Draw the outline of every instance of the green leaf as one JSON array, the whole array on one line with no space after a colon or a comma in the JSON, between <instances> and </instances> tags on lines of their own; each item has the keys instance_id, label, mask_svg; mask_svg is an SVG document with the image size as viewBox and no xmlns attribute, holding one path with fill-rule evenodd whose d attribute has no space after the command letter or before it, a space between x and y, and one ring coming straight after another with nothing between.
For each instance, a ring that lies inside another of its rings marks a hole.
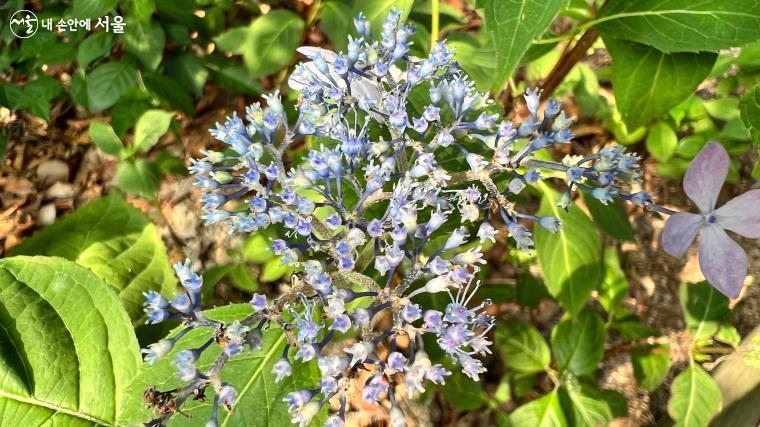
<instances>
[{"instance_id":1,"label":"green leaf","mask_svg":"<svg viewBox=\"0 0 760 427\"><path fill-rule=\"evenodd\" d=\"M99 149L107 154L114 155L119 155L123 147L122 143L110 125L103 122L95 121L90 124L88 132L91 140Z\"/></svg>"},{"instance_id":2,"label":"green leaf","mask_svg":"<svg viewBox=\"0 0 760 427\"><path fill-rule=\"evenodd\" d=\"M563 228L555 234L538 226L535 231L535 241L539 264L542 269L545 283L551 295L555 297L563 307L573 313L577 313L585 304L592 290L600 284L603 278L603 270L600 263L601 253L601 243L594 223L576 206L571 206L567 212L556 206L559 199L558 193L545 184L541 182L539 185L543 193L539 214L555 216L562 220Z\"/></svg>"},{"instance_id":3,"label":"green leaf","mask_svg":"<svg viewBox=\"0 0 760 427\"><path fill-rule=\"evenodd\" d=\"M127 131L134 126L137 120L143 113L151 108L150 96L142 90L133 89L120 98L118 102L113 107L110 112L111 118L111 124L116 134L123 137Z\"/></svg>"},{"instance_id":4,"label":"green leaf","mask_svg":"<svg viewBox=\"0 0 760 427\"><path fill-rule=\"evenodd\" d=\"M135 131L134 140L132 146L132 152L147 152L157 143L160 137L166 133L174 116L173 112L158 110L148 110L140 116L135 126Z\"/></svg>"},{"instance_id":5,"label":"green leaf","mask_svg":"<svg viewBox=\"0 0 760 427\"><path fill-rule=\"evenodd\" d=\"M206 63L196 55L188 52L184 52L174 56L169 57L166 64L167 73L178 80L184 87L196 96L201 96L210 71L206 67Z\"/></svg>"},{"instance_id":6,"label":"green leaf","mask_svg":"<svg viewBox=\"0 0 760 427\"><path fill-rule=\"evenodd\" d=\"M93 61L107 55L110 51L113 44L113 35L108 32L102 31L94 33L86 38L79 44L77 54L77 61L81 68L85 68Z\"/></svg>"},{"instance_id":7,"label":"green leaf","mask_svg":"<svg viewBox=\"0 0 760 427\"><path fill-rule=\"evenodd\" d=\"M180 83L169 77L156 73L151 72L143 74L143 81L150 94L156 97L164 108L171 109L176 107L186 114L190 116L194 115L194 103L192 98L184 87Z\"/></svg>"},{"instance_id":8,"label":"green leaf","mask_svg":"<svg viewBox=\"0 0 760 427\"><path fill-rule=\"evenodd\" d=\"M249 260L255 263L265 263L273 259L276 255L269 248L270 244L265 236L259 233L250 235L243 243L242 250L244 256Z\"/></svg>"},{"instance_id":9,"label":"green leaf","mask_svg":"<svg viewBox=\"0 0 760 427\"><path fill-rule=\"evenodd\" d=\"M561 9L567 5L568 0L548 0L544 1L530 0L485 0L481 2L486 23L484 31L488 33L496 50L496 72L492 89L495 93L500 91L503 85L511 76L534 39L544 34Z\"/></svg>"},{"instance_id":10,"label":"green leaf","mask_svg":"<svg viewBox=\"0 0 760 427\"><path fill-rule=\"evenodd\" d=\"M608 319L617 320L627 315L628 311L624 304L625 297L627 296L629 289L629 284L624 272L620 266L620 261L617 248L614 246L609 246L604 249L604 256L605 276L599 294L599 301L608 314Z\"/></svg>"},{"instance_id":11,"label":"green leaf","mask_svg":"<svg viewBox=\"0 0 760 427\"><path fill-rule=\"evenodd\" d=\"M141 195L147 197L152 197L157 190L162 177L160 172L154 163L142 158L122 161L118 164L116 178L117 185L123 190L131 194Z\"/></svg>"},{"instance_id":12,"label":"green leaf","mask_svg":"<svg viewBox=\"0 0 760 427\"><path fill-rule=\"evenodd\" d=\"M364 13L371 25L372 33L378 35L382 33L382 25L389 11L394 7L401 12L401 22L405 21L411 12L414 0L354 0L354 7L351 16L352 19L357 16L360 12ZM353 25L350 31L355 32Z\"/></svg>"},{"instance_id":13,"label":"green leaf","mask_svg":"<svg viewBox=\"0 0 760 427\"><path fill-rule=\"evenodd\" d=\"M273 74L289 63L300 43L304 27L304 22L297 14L284 9L277 9L254 20L248 29L247 39L243 47L243 54L244 62L249 71L252 79Z\"/></svg>"},{"instance_id":14,"label":"green leaf","mask_svg":"<svg viewBox=\"0 0 760 427\"><path fill-rule=\"evenodd\" d=\"M245 45L248 41L249 34L250 30L248 26L241 26L228 29L228 30L223 33L213 38L213 40L218 48L224 51L239 55L243 55Z\"/></svg>"},{"instance_id":15,"label":"green leaf","mask_svg":"<svg viewBox=\"0 0 760 427\"><path fill-rule=\"evenodd\" d=\"M734 97L727 97L706 101L703 103L704 107L708 114L714 118L723 121L729 121L735 118L739 117L739 100Z\"/></svg>"},{"instance_id":16,"label":"green leaf","mask_svg":"<svg viewBox=\"0 0 760 427\"><path fill-rule=\"evenodd\" d=\"M510 415L509 420L513 427L563 427L568 425L562 410L557 392L554 391L548 394L519 407Z\"/></svg>"},{"instance_id":17,"label":"green leaf","mask_svg":"<svg viewBox=\"0 0 760 427\"><path fill-rule=\"evenodd\" d=\"M129 319L112 289L87 269L73 262L58 258L24 256L1 259L0 264L0 352L0 404L3 425L34 426L50 424L63 426L112 425L120 409L126 386L134 376L140 363L139 348Z\"/></svg>"},{"instance_id":18,"label":"green leaf","mask_svg":"<svg viewBox=\"0 0 760 427\"><path fill-rule=\"evenodd\" d=\"M756 86L750 90L741 98L739 106L741 119L746 127L749 131L753 141L756 145L760 145L760 86Z\"/></svg>"},{"instance_id":19,"label":"green leaf","mask_svg":"<svg viewBox=\"0 0 760 427\"><path fill-rule=\"evenodd\" d=\"M646 147L647 149L653 157L661 162L667 162L673 155L677 149L678 139L674 130L666 123L662 121L658 121L649 130L646 141Z\"/></svg>"},{"instance_id":20,"label":"green leaf","mask_svg":"<svg viewBox=\"0 0 760 427\"><path fill-rule=\"evenodd\" d=\"M709 73L718 55L711 53L678 53L668 54L651 47L631 42L604 37L604 42L612 58L612 81L617 107L621 114L623 120L630 130L645 125L651 120L660 117L689 97Z\"/></svg>"},{"instance_id":21,"label":"green leaf","mask_svg":"<svg viewBox=\"0 0 760 427\"><path fill-rule=\"evenodd\" d=\"M613 324L616 330L617 328L625 340L631 341L635 344L631 346L630 355L635 377L642 389L649 391L656 389L664 380L669 372L670 364L670 353L668 344L641 344L649 337L658 336L657 332L646 326L636 321L626 321Z\"/></svg>"},{"instance_id":22,"label":"green leaf","mask_svg":"<svg viewBox=\"0 0 760 427\"><path fill-rule=\"evenodd\" d=\"M464 71L465 70L475 83L478 90L487 91L492 87L497 68L496 61L496 51L490 42L484 43L480 38L476 38L467 33L454 33L446 37L450 48L454 50L456 59Z\"/></svg>"},{"instance_id":23,"label":"green leaf","mask_svg":"<svg viewBox=\"0 0 760 427\"><path fill-rule=\"evenodd\" d=\"M131 0L130 5L130 10L135 19L142 22L146 22L149 21L156 7L154 0Z\"/></svg>"},{"instance_id":24,"label":"green leaf","mask_svg":"<svg viewBox=\"0 0 760 427\"><path fill-rule=\"evenodd\" d=\"M275 281L281 278L289 271L289 267L280 263L281 258L282 257L278 256L272 259L265 264L260 275L259 280L266 283Z\"/></svg>"},{"instance_id":25,"label":"green leaf","mask_svg":"<svg viewBox=\"0 0 760 427\"><path fill-rule=\"evenodd\" d=\"M628 218L628 214L625 204L617 199L605 205L585 191L581 191L581 195L592 217L594 222L604 233L613 238L622 241L635 242L635 237L633 229Z\"/></svg>"},{"instance_id":26,"label":"green leaf","mask_svg":"<svg viewBox=\"0 0 760 427\"><path fill-rule=\"evenodd\" d=\"M548 368L551 357L548 345L537 329L532 326L520 321L510 321L496 326L495 340L496 344L504 353L505 364L510 368L521 373L535 373L542 372Z\"/></svg>"},{"instance_id":27,"label":"green leaf","mask_svg":"<svg viewBox=\"0 0 760 427\"><path fill-rule=\"evenodd\" d=\"M598 14L596 27L605 33L605 37L613 37L630 40L649 45L663 52L685 52L716 51L733 47L738 47L760 38L760 3L754 0L715 1L706 0L639 0L635 1L607 1Z\"/></svg>"},{"instance_id":28,"label":"green leaf","mask_svg":"<svg viewBox=\"0 0 760 427\"><path fill-rule=\"evenodd\" d=\"M165 42L165 34L163 29L160 24L145 22L130 22L128 26L129 30L124 32L122 36L122 41L126 51L137 58L148 70L153 71L157 69L162 59Z\"/></svg>"},{"instance_id":29,"label":"green leaf","mask_svg":"<svg viewBox=\"0 0 760 427\"><path fill-rule=\"evenodd\" d=\"M580 385L574 385L572 386L566 386L560 389L560 400L567 416L569 425L581 427L589 427L606 426L613 417L611 409L608 403L598 391L592 388Z\"/></svg>"},{"instance_id":30,"label":"green leaf","mask_svg":"<svg viewBox=\"0 0 760 427\"><path fill-rule=\"evenodd\" d=\"M100 112L114 105L118 100L126 91L135 86L136 70L132 66L125 63L117 62L108 62L98 67L86 76L87 90L89 106L92 112Z\"/></svg>"},{"instance_id":31,"label":"green leaf","mask_svg":"<svg viewBox=\"0 0 760 427\"><path fill-rule=\"evenodd\" d=\"M452 372L452 374L446 378L446 383L439 388L454 408L461 411L470 411L478 409L486 405L488 401L488 396L480 383L476 382L465 376L462 372L457 370Z\"/></svg>"},{"instance_id":32,"label":"green leaf","mask_svg":"<svg viewBox=\"0 0 760 427\"><path fill-rule=\"evenodd\" d=\"M330 0L323 3L320 13L321 28L325 33L333 46L339 51L346 51L347 47L347 38L350 33L355 30L353 24L353 2L346 0Z\"/></svg>"},{"instance_id":33,"label":"green leaf","mask_svg":"<svg viewBox=\"0 0 760 427\"><path fill-rule=\"evenodd\" d=\"M97 18L102 17L113 11L120 0L74 0L73 5L72 16L78 18Z\"/></svg>"},{"instance_id":34,"label":"green leaf","mask_svg":"<svg viewBox=\"0 0 760 427\"><path fill-rule=\"evenodd\" d=\"M721 404L721 393L719 388L712 377L708 374L698 365L692 363L675 378L671 387L671 398L668 404L668 412L679 427L700 427L707 426L711 418L719 411Z\"/></svg>"},{"instance_id":35,"label":"green leaf","mask_svg":"<svg viewBox=\"0 0 760 427\"><path fill-rule=\"evenodd\" d=\"M596 314L588 310L583 310L576 316L566 318L554 327L551 338L552 348L557 365L560 371L568 371L577 376L584 376L594 372L604 356L604 346L607 336L603 320Z\"/></svg>"},{"instance_id":36,"label":"green leaf","mask_svg":"<svg viewBox=\"0 0 760 427\"><path fill-rule=\"evenodd\" d=\"M728 298L722 294L706 282L691 285L682 284L679 290L679 295L687 327L691 333L693 341L712 337L717 333L722 324L729 323L731 318L731 312L728 305Z\"/></svg>"},{"instance_id":37,"label":"green leaf","mask_svg":"<svg viewBox=\"0 0 760 427\"><path fill-rule=\"evenodd\" d=\"M700 135L692 135L682 139L679 143L676 152L677 155L683 158L689 159L693 159L706 144L707 140L704 136Z\"/></svg>"},{"instance_id":38,"label":"green leaf","mask_svg":"<svg viewBox=\"0 0 760 427\"><path fill-rule=\"evenodd\" d=\"M244 264L236 264L228 273L235 287L245 292L255 292L258 288L258 284L254 278L250 269Z\"/></svg>"},{"instance_id":39,"label":"green leaf","mask_svg":"<svg viewBox=\"0 0 760 427\"><path fill-rule=\"evenodd\" d=\"M301 389L318 387L320 375L315 363L293 363L293 377L278 383L274 383L273 366L281 356L288 338L280 328L273 326L263 331L262 349L246 352L229 360L221 374L221 380L230 384L238 391L237 403L233 412L219 411L219 426L281 426L289 425L290 419L286 404L281 400L289 393ZM145 409L142 399L143 392L149 387L154 386L161 391L173 389L182 385L171 362L179 351L200 346L213 336L212 331L204 327L192 331L179 340L170 354L153 365L143 364L129 388L122 406L123 410L118 420L122 424L144 423L156 415ZM182 418L182 425L203 426L211 415L211 403L189 400L183 407L183 412L193 418ZM222 321L242 319L253 312L249 304L237 304L206 311L206 317ZM201 371L207 370L221 352L220 346L214 345L203 352L197 365ZM213 390L209 389L206 397L213 398ZM174 336L179 330L175 330L169 336Z\"/></svg>"},{"instance_id":40,"label":"green leaf","mask_svg":"<svg viewBox=\"0 0 760 427\"><path fill-rule=\"evenodd\" d=\"M11 255L45 255L65 258L89 268L106 283L114 288L126 310L136 324L145 318L141 307L144 301L143 292L155 290L167 295L175 288L174 274L167 256L167 250L160 237L157 229L144 214L125 201L119 194L114 192L107 196L87 204L49 226L39 231L13 249Z\"/></svg>"}]
</instances>

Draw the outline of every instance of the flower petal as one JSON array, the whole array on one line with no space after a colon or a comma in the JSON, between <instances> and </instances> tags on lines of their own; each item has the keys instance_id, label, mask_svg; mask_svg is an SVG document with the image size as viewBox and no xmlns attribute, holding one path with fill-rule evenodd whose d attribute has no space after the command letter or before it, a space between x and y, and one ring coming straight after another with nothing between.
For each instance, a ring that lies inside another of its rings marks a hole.
<instances>
[{"instance_id":1,"label":"flower petal","mask_svg":"<svg viewBox=\"0 0 760 427\"><path fill-rule=\"evenodd\" d=\"M729 161L728 155L721 144L714 142L710 142L703 148L692 162L684 177L683 184L684 191L691 200L695 203L702 213L706 214L711 212L714 208L721 188L725 180L728 171Z\"/></svg>"},{"instance_id":2,"label":"flower petal","mask_svg":"<svg viewBox=\"0 0 760 427\"><path fill-rule=\"evenodd\" d=\"M724 230L714 224L703 228L700 239L698 257L701 270L708 282L726 296L730 298L737 298L742 288L747 272L747 256L744 250L726 234Z\"/></svg>"},{"instance_id":3,"label":"flower petal","mask_svg":"<svg viewBox=\"0 0 760 427\"><path fill-rule=\"evenodd\" d=\"M682 212L673 215L666 221L661 238L663 249L668 253L674 256L679 257L683 255L692 243L697 233L704 223L704 218L700 215Z\"/></svg>"},{"instance_id":4,"label":"flower petal","mask_svg":"<svg viewBox=\"0 0 760 427\"><path fill-rule=\"evenodd\" d=\"M752 190L734 198L712 213L718 218L717 222L722 228L727 229L749 238L760 238L760 189Z\"/></svg>"}]
</instances>

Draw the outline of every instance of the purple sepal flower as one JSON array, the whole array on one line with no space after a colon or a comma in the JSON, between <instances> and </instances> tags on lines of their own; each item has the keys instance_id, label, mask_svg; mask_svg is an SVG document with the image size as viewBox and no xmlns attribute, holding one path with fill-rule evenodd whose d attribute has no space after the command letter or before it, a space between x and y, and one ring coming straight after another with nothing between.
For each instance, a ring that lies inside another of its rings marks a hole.
<instances>
[{"instance_id":1,"label":"purple sepal flower","mask_svg":"<svg viewBox=\"0 0 760 427\"><path fill-rule=\"evenodd\" d=\"M748 238L760 238L760 190L753 190L736 197L719 208L715 209L717 199L728 172L729 157L722 145L711 141L700 152L694 160L684 176L683 185L684 191L700 210L699 214L680 212L673 215L666 222L662 236L663 249L671 255L682 256L691 245L697 234L701 232L698 254L700 268L708 282L729 298L738 298L747 272L747 254L724 230L729 230Z\"/></svg>"}]
</instances>

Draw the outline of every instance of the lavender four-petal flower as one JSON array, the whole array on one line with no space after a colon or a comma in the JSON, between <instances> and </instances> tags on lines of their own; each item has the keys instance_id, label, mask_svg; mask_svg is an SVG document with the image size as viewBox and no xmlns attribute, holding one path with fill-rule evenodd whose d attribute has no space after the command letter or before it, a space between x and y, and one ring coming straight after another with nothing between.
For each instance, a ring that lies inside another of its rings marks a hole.
<instances>
[{"instance_id":1,"label":"lavender four-petal flower","mask_svg":"<svg viewBox=\"0 0 760 427\"><path fill-rule=\"evenodd\" d=\"M699 243L698 257L701 270L708 282L729 298L738 298L747 272L747 254L724 230L729 230L743 236L751 238L760 238L760 190L753 190L736 197L717 209L715 207L719 193L727 175L729 164L729 157L722 145L711 141L698 154L684 176L683 187L686 194L699 208L700 214L681 212L672 215L666 222L662 236L662 244L665 251L674 256L682 256L691 245L697 234L701 232Z\"/></svg>"}]
</instances>

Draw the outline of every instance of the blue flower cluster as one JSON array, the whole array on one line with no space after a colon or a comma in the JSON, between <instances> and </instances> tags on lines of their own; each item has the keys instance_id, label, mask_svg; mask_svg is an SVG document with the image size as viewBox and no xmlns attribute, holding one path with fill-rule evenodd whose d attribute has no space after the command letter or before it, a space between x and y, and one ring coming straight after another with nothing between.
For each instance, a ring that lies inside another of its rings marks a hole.
<instances>
[{"instance_id":1,"label":"blue flower cluster","mask_svg":"<svg viewBox=\"0 0 760 427\"><path fill-rule=\"evenodd\" d=\"M309 60L299 65L288 81L291 89L300 93L297 121L290 126L278 92L247 108L244 119L234 115L210 132L227 147L222 151L204 151L205 157L193 161L190 170L203 190L203 217L208 223L227 222L233 231L247 233L271 227L281 234L271 241L271 250L294 269L292 291L275 301L257 293L250 302L255 314L230 325L205 319L200 312L200 278L187 263L174 266L187 292L170 301L150 292L145 307L150 323L177 317L187 326L180 335L159 342L144 351L148 363L166 355L183 333L200 325L217 329L215 337L199 348L181 351L174 362L180 378L196 388L213 385L216 392L215 406L234 406L235 390L218 380L218 371L201 373L194 364L203 350L216 342L224 342L223 359L259 347L264 328L280 324L292 337L272 372L278 382L292 375L293 364L316 360L322 375L319 386L291 393L286 399L294 423L306 426L328 401L338 402L340 409L328 418L326 425L335 427L344 425L349 378L360 369L369 373L361 397L372 404L387 396L392 405L392 426L406 425L394 393L400 383L410 396L425 389L426 383L443 384L451 372L428 358L423 337L432 337L454 366L476 382L486 369L478 357L490 352L488 334L495 321L487 312L491 301L476 298L484 246L496 241L497 230L503 228L519 249L533 248L531 222L554 232L562 228L559 219L518 212L517 196L526 186L548 178L565 180L569 183L560 205L568 207L573 189L584 189L605 204L617 196L647 207L652 198L645 193L630 194L623 189L639 178L638 158L613 145L589 156L562 163L536 159L535 154L548 146L571 143L571 121L553 100L540 111L540 90L530 90L524 95L529 115L517 126L499 118L486 94L479 93L455 60L445 41L437 42L426 59L409 55L413 27L400 21L400 12L391 10L376 38L363 14L354 19L359 37L349 39L347 54L307 46L298 50ZM304 138L311 144L302 160L294 160L287 148ZM444 308L425 307L426 294L442 294L450 299ZM339 339L346 345L339 351L328 345ZM380 317L392 319L387 326L379 327Z\"/></svg>"}]
</instances>

